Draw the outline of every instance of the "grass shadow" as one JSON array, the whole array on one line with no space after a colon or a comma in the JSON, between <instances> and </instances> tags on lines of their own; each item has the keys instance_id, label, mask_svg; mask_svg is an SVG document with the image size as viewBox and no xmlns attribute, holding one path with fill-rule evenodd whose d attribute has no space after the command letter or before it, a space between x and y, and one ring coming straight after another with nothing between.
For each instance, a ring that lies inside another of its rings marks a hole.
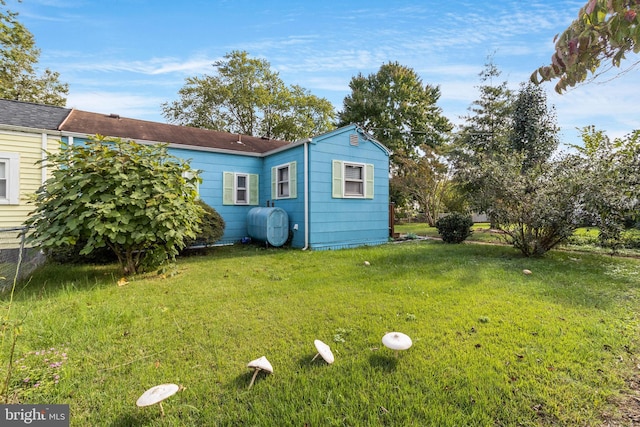
<instances>
[{"instance_id":1,"label":"grass shadow","mask_svg":"<svg viewBox=\"0 0 640 427\"><path fill-rule=\"evenodd\" d=\"M398 361L398 357L394 356L387 356L380 354L372 354L369 358L369 363L373 368L381 370L385 372L394 372L397 368Z\"/></svg>"},{"instance_id":2,"label":"grass shadow","mask_svg":"<svg viewBox=\"0 0 640 427\"><path fill-rule=\"evenodd\" d=\"M73 266L49 263L36 270L28 277L18 282L15 289L14 300L18 301L23 300L40 299L47 295L53 295L71 290L76 291L90 290L97 287L114 286L122 275L117 264L101 265L91 265ZM7 301L10 297L10 289L0 294L0 301Z\"/></svg>"},{"instance_id":3,"label":"grass shadow","mask_svg":"<svg viewBox=\"0 0 640 427\"><path fill-rule=\"evenodd\" d=\"M254 370L247 370L247 371L234 377L230 385L239 391L246 391L250 390L249 386L255 372ZM251 388L258 386L260 382L268 379L271 374L265 371L261 371L257 373L257 374Z\"/></svg>"},{"instance_id":4,"label":"grass shadow","mask_svg":"<svg viewBox=\"0 0 640 427\"><path fill-rule=\"evenodd\" d=\"M131 427L135 426L148 425L152 422L155 417L149 413L142 413L141 411L132 412L121 414L114 420L109 424L109 427ZM160 415L158 412L157 416L159 419Z\"/></svg>"}]
</instances>

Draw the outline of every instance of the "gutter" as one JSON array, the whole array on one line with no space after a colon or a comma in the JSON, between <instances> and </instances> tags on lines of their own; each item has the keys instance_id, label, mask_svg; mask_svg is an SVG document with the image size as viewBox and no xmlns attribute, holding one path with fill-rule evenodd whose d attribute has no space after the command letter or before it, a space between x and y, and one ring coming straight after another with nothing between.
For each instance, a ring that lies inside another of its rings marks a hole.
<instances>
[{"instance_id":1,"label":"gutter","mask_svg":"<svg viewBox=\"0 0 640 427\"><path fill-rule=\"evenodd\" d=\"M302 250L304 251L309 248L309 187L308 183L309 179L309 160L308 162L309 149L308 147L312 140L313 139L309 138L304 141L304 206L304 238L305 244Z\"/></svg>"}]
</instances>

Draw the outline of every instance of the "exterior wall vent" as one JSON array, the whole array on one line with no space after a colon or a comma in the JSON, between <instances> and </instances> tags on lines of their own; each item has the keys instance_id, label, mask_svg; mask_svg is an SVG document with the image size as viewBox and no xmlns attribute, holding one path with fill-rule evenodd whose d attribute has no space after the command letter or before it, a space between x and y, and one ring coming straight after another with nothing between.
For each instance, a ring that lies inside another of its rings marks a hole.
<instances>
[{"instance_id":1,"label":"exterior wall vent","mask_svg":"<svg viewBox=\"0 0 640 427\"><path fill-rule=\"evenodd\" d=\"M354 146L358 146L359 144L359 138L357 134L351 134L349 138L350 145Z\"/></svg>"}]
</instances>

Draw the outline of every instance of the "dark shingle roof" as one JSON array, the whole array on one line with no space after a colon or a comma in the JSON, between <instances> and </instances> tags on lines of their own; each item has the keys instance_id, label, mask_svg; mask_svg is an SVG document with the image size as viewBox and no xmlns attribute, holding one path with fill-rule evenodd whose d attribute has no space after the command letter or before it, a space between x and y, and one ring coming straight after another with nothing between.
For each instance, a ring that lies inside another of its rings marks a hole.
<instances>
[{"instance_id":1,"label":"dark shingle roof","mask_svg":"<svg viewBox=\"0 0 640 427\"><path fill-rule=\"evenodd\" d=\"M60 127L62 131L93 135L98 134L109 137L177 144L216 149L220 149L254 153L263 153L290 144L286 141L272 140L242 135L190 127L179 126L155 122L124 118L117 115L107 115L82 111L74 109Z\"/></svg>"},{"instance_id":2,"label":"dark shingle roof","mask_svg":"<svg viewBox=\"0 0 640 427\"><path fill-rule=\"evenodd\" d=\"M57 130L59 126L71 110L66 108L4 99L0 99L0 124L25 127L48 130Z\"/></svg>"}]
</instances>

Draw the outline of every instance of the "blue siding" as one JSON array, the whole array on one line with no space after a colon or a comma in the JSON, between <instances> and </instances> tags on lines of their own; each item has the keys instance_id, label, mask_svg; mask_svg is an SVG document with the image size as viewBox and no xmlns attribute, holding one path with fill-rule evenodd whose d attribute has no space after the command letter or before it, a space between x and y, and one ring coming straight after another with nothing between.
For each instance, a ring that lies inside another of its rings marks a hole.
<instances>
[{"instance_id":1,"label":"blue siding","mask_svg":"<svg viewBox=\"0 0 640 427\"><path fill-rule=\"evenodd\" d=\"M327 134L310 145L310 175L313 179L310 183L310 248L318 250L382 244L388 241L388 215L389 193L388 183L389 163L388 153L376 143L365 139L352 126ZM332 160L374 164L374 199L332 198ZM358 134L358 146L351 145L349 139L351 134Z\"/></svg>"},{"instance_id":2,"label":"blue siding","mask_svg":"<svg viewBox=\"0 0 640 427\"><path fill-rule=\"evenodd\" d=\"M199 189L201 199L216 210L225 220L225 231L220 243L234 243L247 236L247 215L250 209L257 206L243 205L224 205L222 200L223 194L223 172L235 172L260 175L260 185L259 196L261 201L265 195L261 185L265 178L262 174L263 159L259 157L189 150L185 149L171 148L170 153L175 156L190 161L191 167L201 171L202 182Z\"/></svg>"},{"instance_id":3,"label":"blue siding","mask_svg":"<svg viewBox=\"0 0 640 427\"><path fill-rule=\"evenodd\" d=\"M269 200L276 206L281 208L287 212L289 219L289 226L293 236L291 244L294 247L300 248L304 247L304 182L304 147L300 145L287 150L273 154L265 158L264 167L263 171L260 192L263 205ZM296 163L297 196L292 198L273 200L271 196L271 167L278 166L295 161ZM296 224L298 225L298 230L293 229Z\"/></svg>"}]
</instances>

